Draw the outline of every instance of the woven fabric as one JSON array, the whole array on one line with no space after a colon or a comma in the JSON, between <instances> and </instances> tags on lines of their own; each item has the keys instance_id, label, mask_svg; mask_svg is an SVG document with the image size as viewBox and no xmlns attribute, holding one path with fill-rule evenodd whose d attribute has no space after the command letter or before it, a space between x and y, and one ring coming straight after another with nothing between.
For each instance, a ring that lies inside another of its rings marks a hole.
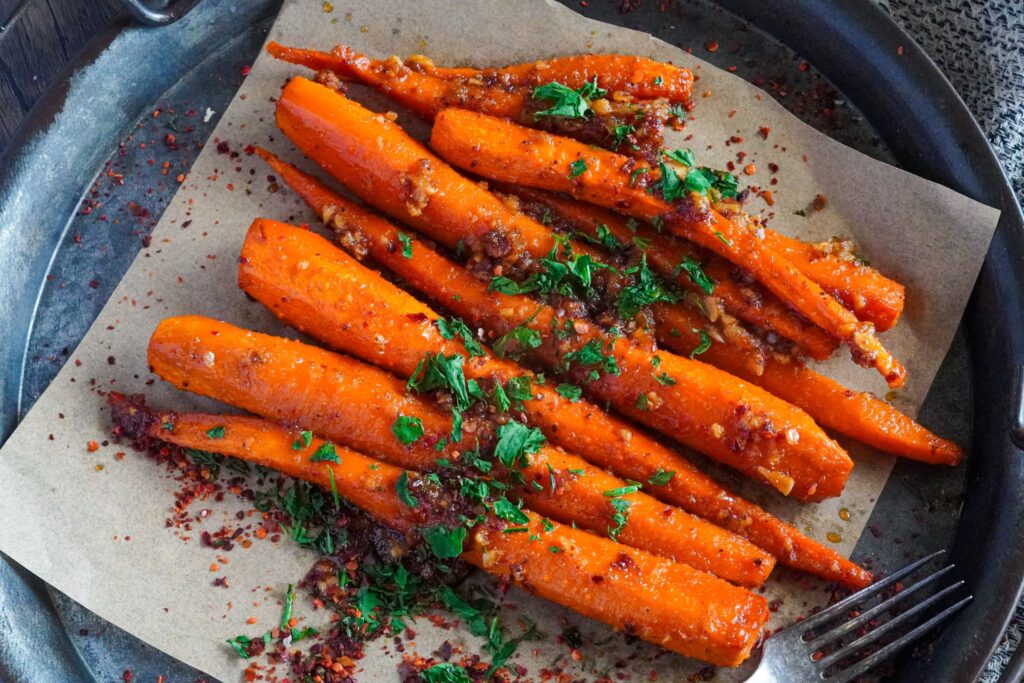
<instances>
[{"instance_id":1,"label":"woven fabric","mask_svg":"<svg viewBox=\"0 0 1024 683\"><path fill-rule=\"evenodd\" d=\"M1024 202L1024 3L1020 0L879 0L881 4L933 59L958 91L979 122L1000 160L1019 201ZM1022 603L1001 643L981 679L981 683L996 683L1010 656L1024 639L1024 603Z\"/></svg>"}]
</instances>

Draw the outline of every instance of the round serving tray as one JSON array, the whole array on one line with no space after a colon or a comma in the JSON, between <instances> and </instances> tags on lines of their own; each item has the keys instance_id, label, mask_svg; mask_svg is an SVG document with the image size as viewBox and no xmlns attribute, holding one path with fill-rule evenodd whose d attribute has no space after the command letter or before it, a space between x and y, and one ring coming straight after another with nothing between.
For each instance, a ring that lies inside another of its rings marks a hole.
<instances>
[{"instance_id":1,"label":"round serving tray","mask_svg":"<svg viewBox=\"0 0 1024 683\"><path fill-rule=\"evenodd\" d=\"M972 444L966 468L942 472L901 461L868 524L881 532L864 535L854 554L884 571L916 555L946 545L976 598L930 645L902 658L893 676L900 681L972 681L983 670L1019 597L1024 550L1019 520L1024 509L1024 463L1011 438L1020 410L1017 370L1024 360L1024 220L996 159L971 115L936 67L882 10L868 0L828 3L811 0L765 3L755 0L718 0L733 15L702 2L653 2L590 0L590 7L565 3L590 17L643 30L698 53L720 66L736 66L741 77L773 84L769 91L803 119L848 144L1004 211L957 341L922 412L922 421ZM114 28L94 41L34 105L0 157L0 266L6 274L0 301L0 442L44 389L92 322L176 189L175 175L186 171L234 93L263 40L281 0L204 0L181 21L157 28ZM93 616L0 556L0 681L119 681L129 669L137 680L192 681L201 675ZM0 31L0 70L13 67L1 60L13 31ZM42 0L27 0L19 11L24 18ZM792 49L813 66L800 72ZM719 40L724 48L712 54L702 47ZM820 72L844 95L838 98ZM107 21L124 21L114 12Z\"/></svg>"}]
</instances>

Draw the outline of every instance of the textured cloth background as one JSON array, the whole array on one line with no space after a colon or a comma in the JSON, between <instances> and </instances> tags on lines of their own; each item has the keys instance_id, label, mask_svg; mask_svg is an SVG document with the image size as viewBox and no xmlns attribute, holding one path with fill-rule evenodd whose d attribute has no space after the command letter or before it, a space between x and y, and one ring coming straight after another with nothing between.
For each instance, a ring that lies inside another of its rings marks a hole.
<instances>
[{"instance_id":1,"label":"textured cloth background","mask_svg":"<svg viewBox=\"0 0 1024 683\"><path fill-rule=\"evenodd\" d=\"M1000 159L1019 201L1024 202L1024 0L879 0L894 18L928 53L953 84L977 119ZM981 683L995 683L1008 659L1024 638L1024 604L1022 604L982 679Z\"/></svg>"}]
</instances>

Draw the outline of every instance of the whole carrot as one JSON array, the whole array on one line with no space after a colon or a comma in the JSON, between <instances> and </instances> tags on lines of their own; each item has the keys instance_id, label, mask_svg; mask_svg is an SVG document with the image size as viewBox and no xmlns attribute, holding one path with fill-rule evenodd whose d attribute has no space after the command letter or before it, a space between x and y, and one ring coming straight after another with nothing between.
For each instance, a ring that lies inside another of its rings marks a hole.
<instances>
[{"instance_id":1,"label":"whole carrot","mask_svg":"<svg viewBox=\"0 0 1024 683\"><path fill-rule=\"evenodd\" d=\"M887 403L866 392L855 392L808 367L798 360L767 356L759 373L752 372L744 351L732 345L716 343L707 348L700 356L707 361L766 389L775 395L803 408L821 425L886 452L931 464L956 465L962 460L963 452L960 446L934 434ZM654 310L659 339L665 346L682 355L689 355L704 344L700 334L704 320L686 309L677 306L655 305Z\"/></svg>"},{"instance_id":2,"label":"whole carrot","mask_svg":"<svg viewBox=\"0 0 1024 683\"><path fill-rule=\"evenodd\" d=\"M746 658L759 638L769 616L767 600L695 569L546 520L527 512L529 533L502 533L509 527L492 517L469 535L462 558L489 573L523 586L529 591L616 628L623 629L670 650L719 665L736 666ZM340 462L311 462L310 457L326 443L318 438L298 450L293 445L302 438L298 432L262 420L237 416L166 412L146 414L146 434L173 444L227 455L271 468L334 491L385 524L405 533L421 527L429 515L424 505L414 509L401 502L396 487L403 470L348 449L334 448ZM115 410L140 410L114 395ZM208 436L211 429L221 436Z\"/></svg>"},{"instance_id":3,"label":"whole carrot","mask_svg":"<svg viewBox=\"0 0 1024 683\"><path fill-rule=\"evenodd\" d=\"M554 81L572 89L578 89L594 81L602 89L628 94L641 99L665 98L675 103L688 103L693 81L692 73L684 68L640 57L620 55L595 55L591 54L556 58L495 69L438 68L428 59L416 57L406 61L407 66L419 73L443 79L502 88L508 90L523 88L531 89ZM351 62L351 47L337 46L330 53L284 46L272 41L267 46L268 52L277 58L315 70L330 70L343 79L356 79L358 75Z\"/></svg>"},{"instance_id":4,"label":"whole carrot","mask_svg":"<svg viewBox=\"0 0 1024 683\"><path fill-rule=\"evenodd\" d=\"M753 504L730 493L688 461L646 433L610 415L585 400L570 400L548 383L532 385L533 398L522 403L532 423L541 428L549 439L624 477L644 482L664 482L646 488L651 494L742 535L773 554L785 564L857 589L870 584L871 574ZM340 244L362 257L367 256L402 277L411 287L432 296L442 304L455 303L476 308L486 305L486 298L473 288L474 277L411 236L412 259L404 257L399 238L400 230L374 213L337 194L316 179L264 150L256 149L283 181L295 190L335 231ZM410 330L400 335L406 342L423 339L419 355L438 349L447 354L466 351L458 339L444 339L431 328L438 316L409 295L390 317L379 313L368 320L379 326L371 333L389 337L392 324ZM474 359L465 366L475 378L488 375L506 380L523 374L522 369L507 361ZM534 310L527 297L520 297L510 309L528 314ZM400 362L400 350L392 348L385 358Z\"/></svg>"},{"instance_id":5,"label":"whole carrot","mask_svg":"<svg viewBox=\"0 0 1024 683\"><path fill-rule=\"evenodd\" d=\"M692 197L682 206L674 207L646 190L647 180L637 181L636 170L645 171L648 178L656 178L656 172L620 155L470 111L451 108L436 116L430 145L449 162L490 179L549 190L569 192L572 196L646 220L665 218L666 228L742 267L777 296L828 333L850 344L856 362L877 369L891 387L899 387L905 380L905 368L881 345L871 324L858 321L854 314L801 272L782 255L767 247L755 232Z\"/></svg>"},{"instance_id":6,"label":"whole carrot","mask_svg":"<svg viewBox=\"0 0 1024 683\"><path fill-rule=\"evenodd\" d=\"M204 318L191 317L166 319L157 329L150 344L150 363L157 374L179 387L235 405L284 424L297 424L337 442L379 456L395 465L415 470L438 470L437 458L457 461L462 444L437 448L452 430L451 419L423 398L408 396L399 411L392 406L397 379L380 369L295 342L250 332ZM683 511L660 504L639 492L628 496L630 515L615 533L626 544L632 544L705 569L745 585L761 585L774 564L770 557L743 539ZM526 489L527 499L546 515L607 534L615 508L606 492L628 488L626 482L600 472L577 457L543 446L527 459L520 474L528 481L557 482L546 490ZM410 443L401 442L391 431L400 417L415 418L422 435ZM464 428L469 436L487 440L469 420ZM330 412L308 405L311 395ZM216 360L212 367L201 360L213 356ZM361 424L361 434L351 434Z\"/></svg>"}]
</instances>

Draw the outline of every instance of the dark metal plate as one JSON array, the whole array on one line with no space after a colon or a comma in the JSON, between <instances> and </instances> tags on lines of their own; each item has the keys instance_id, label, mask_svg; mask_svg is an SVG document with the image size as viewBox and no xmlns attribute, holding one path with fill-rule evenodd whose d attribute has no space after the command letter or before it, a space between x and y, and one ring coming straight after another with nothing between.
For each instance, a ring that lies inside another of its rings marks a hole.
<instances>
[{"instance_id":1,"label":"dark metal plate","mask_svg":"<svg viewBox=\"0 0 1024 683\"><path fill-rule=\"evenodd\" d=\"M855 554L883 570L903 563L907 557L952 543L954 555L977 590L975 604L947 629L937 648L903 660L898 680L974 680L996 644L1018 593L1024 550L1016 524L1022 509L1023 467L1008 438L1011 369L1024 358L1021 294L1022 220L999 167L972 119L939 72L879 9L866 0L836 5L808 0L765 4L752 0L721 0L721 4L780 38L781 42L705 2L643 3L635 11L620 13L620 4L593 0L589 9L565 2L588 16L648 31L763 84L795 114L847 144L1004 209L1004 215L964 326L972 353L975 408L972 421L967 350L960 335L925 406L922 420L963 441L973 440L963 514L956 523L966 470L940 471L900 462L871 520L879 535L865 534ZM181 22L157 29L128 31L103 52L103 71L85 65L75 79L91 78L102 99L74 101L84 125L72 139L45 129L63 102L66 83L38 104L0 164L0 264L9 276L0 292L0 439L4 438L52 378L102 306L175 191L177 174L185 172L217 120L204 121L207 108L221 112L240 84L241 70L256 53L280 0L206 0ZM199 675L106 623L0 560L0 681L113 681L130 669L138 680L193 680ZM797 49L861 109L833 101L837 96L815 70L801 71L787 45ZM700 49L712 39L723 47L713 54ZM37 659L44 643L48 656Z\"/></svg>"}]
</instances>

